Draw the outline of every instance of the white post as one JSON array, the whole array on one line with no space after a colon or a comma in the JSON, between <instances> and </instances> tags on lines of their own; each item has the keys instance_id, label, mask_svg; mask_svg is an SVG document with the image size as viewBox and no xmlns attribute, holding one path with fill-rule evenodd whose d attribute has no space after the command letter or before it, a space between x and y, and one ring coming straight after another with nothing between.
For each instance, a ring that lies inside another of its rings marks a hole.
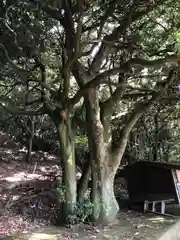
<instances>
[{"instance_id":1,"label":"white post","mask_svg":"<svg viewBox=\"0 0 180 240\"><path fill-rule=\"evenodd\" d=\"M165 214L165 202L163 200L161 203L161 214Z\"/></svg>"},{"instance_id":2,"label":"white post","mask_svg":"<svg viewBox=\"0 0 180 240\"><path fill-rule=\"evenodd\" d=\"M152 212L156 212L156 202L152 202Z\"/></svg>"}]
</instances>

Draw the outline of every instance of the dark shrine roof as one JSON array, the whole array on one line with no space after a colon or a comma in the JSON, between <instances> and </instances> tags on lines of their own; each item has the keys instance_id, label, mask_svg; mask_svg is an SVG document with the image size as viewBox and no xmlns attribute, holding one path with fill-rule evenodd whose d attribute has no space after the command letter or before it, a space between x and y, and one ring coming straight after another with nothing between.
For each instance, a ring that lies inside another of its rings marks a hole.
<instances>
[{"instance_id":1,"label":"dark shrine roof","mask_svg":"<svg viewBox=\"0 0 180 240\"><path fill-rule=\"evenodd\" d=\"M179 169L180 171L180 163L172 163L160 162L144 161L138 161L130 165L128 165L124 168L130 168L136 165L137 167L140 166L145 166L149 167L147 166L159 167L169 169Z\"/></svg>"}]
</instances>

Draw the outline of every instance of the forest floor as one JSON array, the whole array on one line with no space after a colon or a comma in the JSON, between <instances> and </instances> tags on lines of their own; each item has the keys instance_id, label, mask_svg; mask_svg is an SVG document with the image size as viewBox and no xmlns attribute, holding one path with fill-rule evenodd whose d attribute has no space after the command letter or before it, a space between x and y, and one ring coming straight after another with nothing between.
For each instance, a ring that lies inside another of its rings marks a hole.
<instances>
[{"instance_id":1,"label":"forest floor","mask_svg":"<svg viewBox=\"0 0 180 240\"><path fill-rule=\"evenodd\" d=\"M59 159L55 156L45 153L39 152L34 154L31 164L24 163L26 155L25 150L2 148L0 150L0 239L6 239L2 236L11 236L16 240L20 239L25 240L86 240L92 239L103 240L131 240L145 239L143 240L157 239L168 230L171 226L177 222L178 218L164 217L151 214L146 214L134 211L124 210L120 212L116 223L110 226L106 227L86 225L84 224L77 225L69 229L65 227L56 227L52 225L52 219L56 212L56 205L55 196L52 191L53 187L54 177L61 177L61 171L58 166ZM179 226L179 231L174 232L173 238L161 238L164 239L180 239L180 224Z\"/></svg>"}]
</instances>

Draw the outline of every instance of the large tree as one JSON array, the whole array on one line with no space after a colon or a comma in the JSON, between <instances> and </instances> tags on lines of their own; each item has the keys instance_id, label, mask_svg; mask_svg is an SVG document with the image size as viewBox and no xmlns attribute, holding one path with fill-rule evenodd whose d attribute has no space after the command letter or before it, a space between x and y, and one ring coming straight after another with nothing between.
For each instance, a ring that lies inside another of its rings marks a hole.
<instances>
[{"instance_id":1,"label":"large tree","mask_svg":"<svg viewBox=\"0 0 180 240\"><path fill-rule=\"evenodd\" d=\"M114 196L114 192L113 187L114 177L120 163L126 147L130 131L142 114L150 108L152 104L158 100L165 92L174 79L173 71L168 68L178 61L175 54L170 55L168 52L172 51L172 43L167 41L170 37L171 33L172 21L169 26L163 28L162 24L158 22L158 17L164 18L164 24L166 25L167 18L171 7L165 11L166 4L160 1L147 3L143 2L126 4L112 2L108 2L103 13L102 7L97 9L97 15L94 13L97 24L94 30L92 40L86 40L92 42L92 49L96 48L96 53L89 57L86 64L79 60L75 65L73 72L81 90L74 96L78 98L83 91L86 104L88 133L90 153L90 162L92 170L92 195L94 206L94 219L103 222L114 221L119 207ZM130 106L123 117L125 122L119 126L113 131L111 126L113 115L117 115L118 110L122 110L119 105L127 98ZM100 84L109 84L109 95L104 99L100 99ZM141 75L146 67L149 76L143 76L146 81L146 87L140 81ZM162 83L160 74L167 77ZM109 23L111 25L108 35L106 32ZM152 78L151 77L151 71L156 73ZM99 43L93 45L93 40ZM154 34L150 33L155 27ZM119 11L122 14L117 18ZM98 24L97 21L98 16L100 19ZM161 14L165 10L164 16ZM160 73L156 69L161 69ZM85 174L90 173L86 170ZM161 30L158 29L160 24ZM168 43L164 42L165 38ZM167 69L163 69L166 65ZM89 18L92 27L91 19ZM134 97L132 102L131 97Z\"/></svg>"},{"instance_id":2,"label":"large tree","mask_svg":"<svg viewBox=\"0 0 180 240\"><path fill-rule=\"evenodd\" d=\"M154 1L141 0L137 1L119 1L95 2L63 0L59 1L22 0L12 4L7 1L2 2L1 23L4 30L1 34L3 36L0 45L1 51L1 80L6 86L2 86L4 93L1 98L2 107L11 112L25 115L48 114L55 124L60 146L60 155L63 165L63 183L65 187L65 194L64 213L65 218L74 214L77 198L76 169L75 161L73 112L75 107L84 97L84 103L86 110L87 133L90 153L90 160L79 183L78 200L82 200L91 171L92 182L93 220L105 223L111 222L115 219L119 208L114 195L113 185L114 177L123 156L131 130L143 113L149 109L168 89L177 75L178 58L174 50L174 36L179 25L179 7L178 2L164 1L160 0ZM119 123L118 128L111 127L115 117ZM4 55L6 60L2 59Z\"/></svg>"}]
</instances>

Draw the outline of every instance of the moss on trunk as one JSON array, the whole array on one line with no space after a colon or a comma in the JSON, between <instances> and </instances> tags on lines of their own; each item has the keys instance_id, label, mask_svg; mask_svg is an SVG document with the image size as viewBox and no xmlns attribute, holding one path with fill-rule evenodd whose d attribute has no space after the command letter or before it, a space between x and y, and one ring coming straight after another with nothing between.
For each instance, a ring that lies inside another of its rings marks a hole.
<instances>
[{"instance_id":1,"label":"moss on trunk","mask_svg":"<svg viewBox=\"0 0 180 240\"><path fill-rule=\"evenodd\" d=\"M59 137L60 149L60 155L62 163L63 173L63 177L62 181L65 193L64 194L64 201L62 205L63 215L63 220L68 223L71 222L74 217L75 212L74 211L76 204L77 187L76 180L76 172L75 157L74 144L73 135L68 127L71 124L66 122L62 121L61 121L57 127Z\"/></svg>"}]
</instances>

